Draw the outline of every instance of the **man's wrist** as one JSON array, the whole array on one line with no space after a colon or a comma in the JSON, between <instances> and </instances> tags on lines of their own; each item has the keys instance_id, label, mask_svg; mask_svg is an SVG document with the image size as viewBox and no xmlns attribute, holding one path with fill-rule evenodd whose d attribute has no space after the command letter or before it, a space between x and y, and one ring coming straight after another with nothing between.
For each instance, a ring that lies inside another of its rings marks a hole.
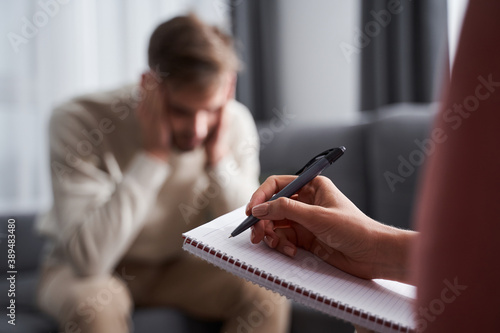
<instances>
[{"instance_id":1,"label":"man's wrist","mask_svg":"<svg viewBox=\"0 0 500 333\"><path fill-rule=\"evenodd\" d=\"M209 168L214 168L218 166L225 157L229 154L229 150L227 149L207 149L206 156L206 167Z\"/></svg>"},{"instance_id":2,"label":"man's wrist","mask_svg":"<svg viewBox=\"0 0 500 333\"><path fill-rule=\"evenodd\" d=\"M125 179L129 179L135 183L145 188L150 189L160 186L168 176L170 172L170 168L168 164L146 152L139 152L131 162L126 172Z\"/></svg>"},{"instance_id":3,"label":"man's wrist","mask_svg":"<svg viewBox=\"0 0 500 333\"><path fill-rule=\"evenodd\" d=\"M152 157L160 160L165 163L168 162L169 155L167 151L165 150L145 150L145 151L148 155Z\"/></svg>"},{"instance_id":4,"label":"man's wrist","mask_svg":"<svg viewBox=\"0 0 500 333\"><path fill-rule=\"evenodd\" d=\"M220 159L218 163L212 166L206 165L205 167L205 171L208 175L211 182L221 183L225 184L230 181L233 177L238 176L240 172L238 164L234 158L231 154L227 154Z\"/></svg>"}]
</instances>

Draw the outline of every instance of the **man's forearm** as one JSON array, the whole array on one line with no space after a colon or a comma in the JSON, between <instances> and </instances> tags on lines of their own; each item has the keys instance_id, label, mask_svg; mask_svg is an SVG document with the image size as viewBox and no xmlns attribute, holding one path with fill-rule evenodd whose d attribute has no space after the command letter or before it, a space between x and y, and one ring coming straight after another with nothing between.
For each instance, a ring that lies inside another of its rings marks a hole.
<instances>
[{"instance_id":1,"label":"man's forearm","mask_svg":"<svg viewBox=\"0 0 500 333\"><path fill-rule=\"evenodd\" d=\"M71 209L72 202L64 199L72 194L59 193L55 198L58 214L58 218L62 226L61 230L63 247L68 258L77 273L81 275L95 275L107 272L116 264L140 229L144 218L150 206L156 199L157 193L168 173L168 168L142 153L134 159L122 182L118 184L113 194L104 202L88 207L75 206Z\"/></svg>"}]
</instances>

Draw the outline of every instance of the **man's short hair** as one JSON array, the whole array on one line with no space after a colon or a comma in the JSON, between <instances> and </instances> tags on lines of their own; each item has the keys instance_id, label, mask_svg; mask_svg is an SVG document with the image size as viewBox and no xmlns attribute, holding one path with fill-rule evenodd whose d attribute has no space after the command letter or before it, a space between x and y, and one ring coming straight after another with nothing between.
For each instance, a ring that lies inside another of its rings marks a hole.
<instances>
[{"instance_id":1,"label":"man's short hair","mask_svg":"<svg viewBox=\"0 0 500 333\"><path fill-rule=\"evenodd\" d=\"M208 88L220 78L222 73L236 71L241 67L233 45L233 39L216 27L205 24L193 14L185 16L179 16L161 24L154 31L150 39L148 51L148 62L151 69L162 76L166 76L166 82L172 83L177 88L186 86L204 89Z\"/></svg>"}]
</instances>

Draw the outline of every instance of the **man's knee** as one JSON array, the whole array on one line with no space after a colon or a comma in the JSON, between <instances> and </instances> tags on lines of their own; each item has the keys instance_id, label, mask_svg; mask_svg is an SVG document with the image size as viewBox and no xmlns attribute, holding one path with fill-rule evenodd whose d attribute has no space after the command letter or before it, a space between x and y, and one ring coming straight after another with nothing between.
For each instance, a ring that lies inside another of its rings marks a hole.
<instances>
[{"instance_id":1,"label":"man's knee","mask_svg":"<svg viewBox=\"0 0 500 333\"><path fill-rule=\"evenodd\" d=\"M232 329L237 332L287 332L290 318L291 306L290 302L284 297L258 286L248 283L244 288L244 294L245 296L243 305L236 314L236 320L232 325Z\"/></svg>"},{"instance_id":2,"label":"man's knee","mask_svg":"<svg viewBox=\"0 0 500 333\"><path fill-rule=\"evenodd\" d=\"M261 315L265 318L287 315L290 308L290 302L284 297L276 293L270 291L251 283L246 282L243 286L242 296L241 300L244 302L243 306L249 311L256 314Z\"/></svg>"},{"instance_id":3,"label":"man's knee","mask_svg":"<svg viewBox=\"0 0 500 333\"><path fill-rule=\"evenodd\" d=\"M67 293L63 308L64 314L61 314L61 326L64 332L70 332L74 333L88 331L87 329L81 330L85 327L101 326L103 321L113 321L117 320L121 321L126 320L130 313L132 306L131 296L125 284L120 279L107 277L108 278L90 278L89 280L76 284L66 291Z\"/></svg>"},{"instance_id":4,"label":"man's knee","mask_svg":"<svg viewBox=\"0 0 500 333\"><path fill-rule=\"evenodd\" d=\"M265 288L253 285L254 288L252 304L255 310L261 312L264 316L269 317L277 315L281 315L287 312L290 308L290 303L285 297L278 294L265 289Z\"/></svg>"}]
</instances>

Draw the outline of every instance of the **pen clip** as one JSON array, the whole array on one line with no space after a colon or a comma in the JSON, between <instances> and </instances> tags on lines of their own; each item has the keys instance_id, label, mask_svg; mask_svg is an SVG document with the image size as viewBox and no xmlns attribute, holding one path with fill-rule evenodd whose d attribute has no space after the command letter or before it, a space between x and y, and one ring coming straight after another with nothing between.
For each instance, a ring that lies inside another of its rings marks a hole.
<instances>
[{"instance_id":1,"label":"pen clip","mask_svg":"<svg viewBox=\"0 0 500 333\"><path fill-rule=\"evenodd\" d=\"M309 162L307 162L305 166L295 173L295 175L299 175L302 173L314 163L318 159L325 156L334 150L339 148L334 148L326 150L312 158Z\"/></svg>"}]
</instances>

